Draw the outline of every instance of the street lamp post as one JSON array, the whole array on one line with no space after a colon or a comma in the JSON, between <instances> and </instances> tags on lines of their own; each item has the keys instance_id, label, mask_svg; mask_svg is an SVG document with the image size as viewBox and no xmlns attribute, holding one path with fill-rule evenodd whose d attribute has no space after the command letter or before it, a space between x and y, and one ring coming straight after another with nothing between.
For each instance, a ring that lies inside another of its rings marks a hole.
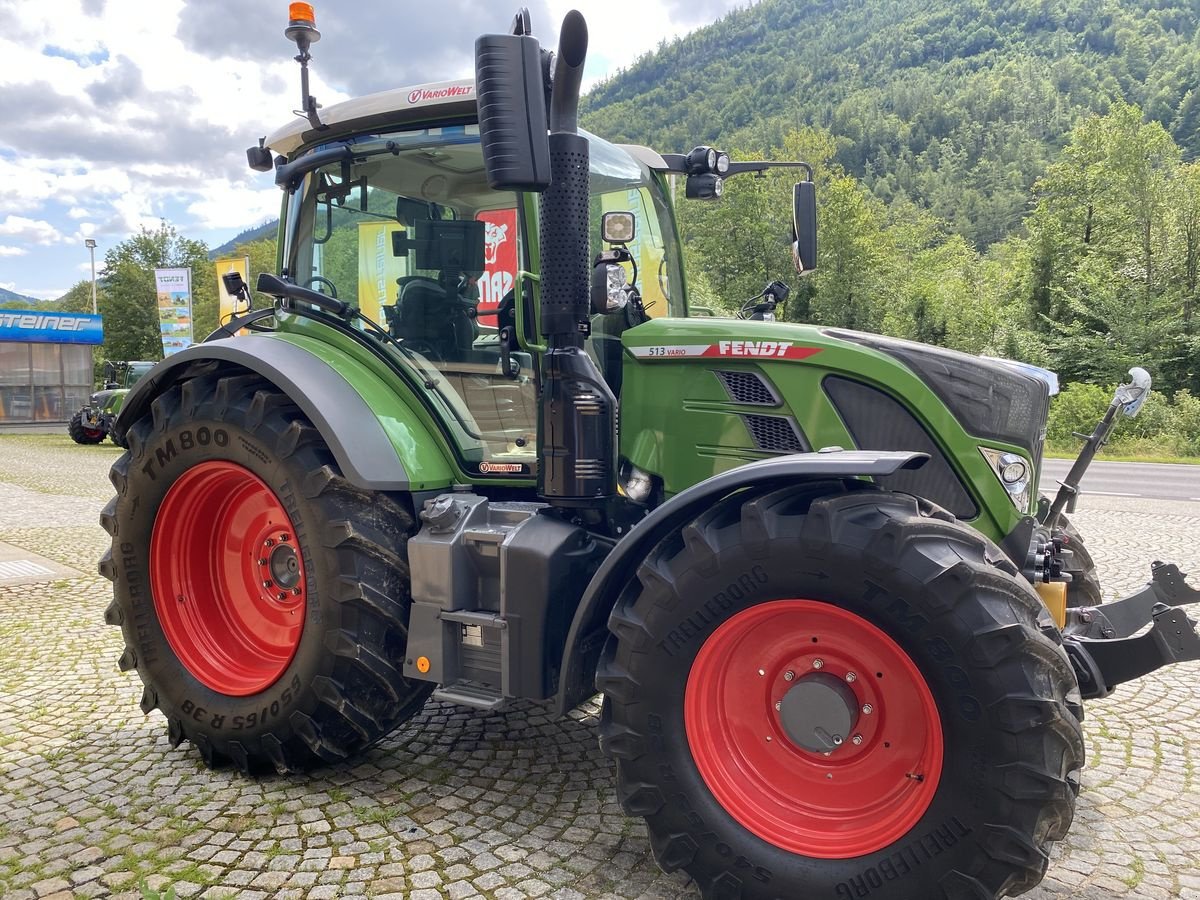
<instances>
[{"instance_id":1,"label":"street lamp post","mask_svg":"<svg viewBox=\"0 0 1200 900\"><path fill-rule=\"evenodd\" d=\"M93 239L89 238L85 240L85 246L89 249L91 262L91 288L93 315L97 314L97 294L95 268L95 249L98 243Z\"/></svg>"}]
</instances>

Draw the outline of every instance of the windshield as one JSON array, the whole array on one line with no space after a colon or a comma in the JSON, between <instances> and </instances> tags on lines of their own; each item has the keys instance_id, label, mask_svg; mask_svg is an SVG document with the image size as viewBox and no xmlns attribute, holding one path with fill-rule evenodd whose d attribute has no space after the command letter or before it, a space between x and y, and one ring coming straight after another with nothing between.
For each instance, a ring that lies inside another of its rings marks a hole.
<instances>
[{"instance_id":1,"label":"windshield","mask_svg":"<svg viewBox=\"0 0 1200 900\"><path fill-rule=\"evenodd\" d=\"M590 166L591 216L590 251L594 255L602 249L600 233L601 219L604 213L621 211L633 213L636 221L634 239L627 244L637 266L637 285L647 312L652 317L670 316L683 317L687 312L678 242L671 213L664 192L648 167L621 149L584 131L590 145Z\"/></svg>"},{"instance_id":2,"label":"windshield","mask_svg":"<svg viewBox=\"0 0 1200 900\"><path fill-rule=\"evenodd\" d=\"M528 266L519 195L488 188L477 126L468 124L360 136L352 140L355 155L317 166L302 177L288 207L284 267L297 283L348 301L395 340L386 351L414 375L438 419L444 423L468 470L483 473L534 474L536 463L537 394L535 360L530 352L512 352L507 373L502 365L497 319L509 317L520 270ZM630 247L639 268L639 284L651 315L685 314L675 234L664 195L647 167L612 145L592 137L592 254L598 253L601 212L632 211L637 219L637 235Z\"/></svg>"}]
</instances>

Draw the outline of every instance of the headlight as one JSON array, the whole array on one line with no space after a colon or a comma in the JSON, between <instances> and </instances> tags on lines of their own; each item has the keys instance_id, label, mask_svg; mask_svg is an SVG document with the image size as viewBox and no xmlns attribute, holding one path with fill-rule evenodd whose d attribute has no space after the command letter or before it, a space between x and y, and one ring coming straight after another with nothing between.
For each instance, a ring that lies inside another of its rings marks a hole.
<instances>
[{"instance_id":1,"label":"headlight","mask_svg":"<svg viewBox=\"0 0 1200 900\"><path fill-rule=\"evenodd\" d=\"M1009 495L1016 508L1022 512L1027 511L1029 504L1032 467L1025 458L1017 454L986 447L979 447L980 451Z\"/></svg>"},{"instance_id":2,"label":"headlight","mask_svg":"<svg viewBox=\"0 0 1200 900\"><path fill-rule=\"evenodd\" d=\"M653 476L637 467L627 463L621 467L618 483L622 493L629 499L636 503L643 503L649 498L654 486Z\"/></svg>"}]
</instances>

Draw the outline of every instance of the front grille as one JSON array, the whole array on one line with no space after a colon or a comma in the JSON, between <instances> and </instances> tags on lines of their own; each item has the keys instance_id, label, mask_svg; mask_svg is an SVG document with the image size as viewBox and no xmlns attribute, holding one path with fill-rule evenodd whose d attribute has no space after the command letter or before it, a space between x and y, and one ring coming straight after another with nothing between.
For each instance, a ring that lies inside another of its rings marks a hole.
<instances>
[{"instance_id":1,"label":"front grille","mask_svg":"<svg viewBox=\"0 0 1200 900\"><path fill-rule=\"evenodd\" d=\"M759 415L743 415L742 418L757 448L762 451L776 453L788 453L805 452L811 449L792 417Z\"/></svg>"},{"instance_id":2,"label":"front grille","mask_svg":"<svg viewBox=\"0 0 1200 900\"><path fill-rule=\"evenodd\" d=\"M714 375L719 379L733 402L745 405L755 405L776 407L780 406L782 401L767 381L757 373L734 371L714 371Z\"/></svg>"},{"instance_id":3,"label":"front grille","mask_svg":"<svg viewBox=\"0 0 1200 900\"><path fill-rule=\"evenodd\" d=\"M837 410L858 449L885 451L916 451L928 454L931 458L917 470L901 470L892 475L875 479L884 488L923 497L936 503L961 519L974 519L978 514L978 507L950 464L944 453L923 426L904 405L884 392L853 380L831 376L824 379L823 388Z\"/></svg>"}]
</instances>

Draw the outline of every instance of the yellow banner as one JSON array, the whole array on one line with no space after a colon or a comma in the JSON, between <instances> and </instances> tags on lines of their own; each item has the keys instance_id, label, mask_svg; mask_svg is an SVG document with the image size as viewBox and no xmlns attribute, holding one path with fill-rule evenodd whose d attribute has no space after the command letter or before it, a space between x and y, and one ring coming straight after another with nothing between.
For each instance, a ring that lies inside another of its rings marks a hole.
<instances>
[{"instance_id":1,"label":"yellow banner","mask_svg":"<svg viewBox=\"0 0 1200 900\"><path fill-rule=\"evenodd\" d=\"M391 234L404 228L397 222L372 221L359 223L359 240L358 305L362 313L376 323L383 323L382 306L396 303L397 279L409 273L407 259L392 255Z\"/></svg>"},{"instance_id":2,"label":"yellow banner","mask_svg":"<svg viewBox=\"0 0 1200 900\"><path fill-rule=\"evenodd\" d=\"M230 320L233 316L247 311L246 304L229 294L226 290L222 279L223 275L233 272L241 273L242 280L249 284L250 278L250 267L249 256L232 258L222 258L215 261L219 299L219 314L218 325L224 324Z\"/></svg>"}]
</instances>

